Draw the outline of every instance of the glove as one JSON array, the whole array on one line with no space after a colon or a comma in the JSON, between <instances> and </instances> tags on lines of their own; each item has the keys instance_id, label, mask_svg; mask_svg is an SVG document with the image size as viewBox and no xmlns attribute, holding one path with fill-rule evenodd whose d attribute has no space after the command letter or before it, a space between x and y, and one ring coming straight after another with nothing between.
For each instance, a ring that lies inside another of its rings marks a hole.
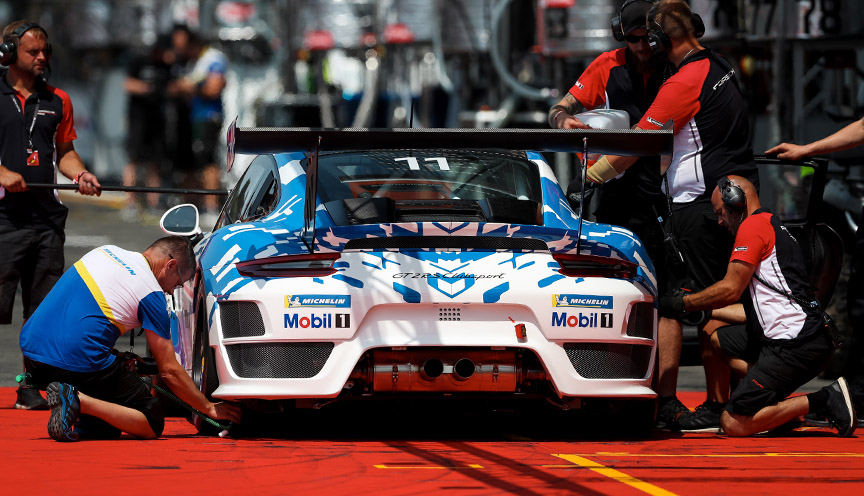
<instances>
[{"instance_id":1,"label":"glove","mask_svg":"<svg viewBox=\"0 0 864 496\"><path fill-rule=\"evenodd\" d=\"M604 183L614 178L620 174L610 163L607 156L605 154L591 166L588 169L586 176L592 182L600 184Z\"/></svg>"},{"instance_id":2,"label":"glove","mask_svg":"<svg viewBox=\"0 0 864 496\"><path fill-rule=\"evenodd\" d=\"M661 296L658 301L658 310L661 317L676 319L680 319L684 313L684 308L683 293L682 295L668 296Z\"/></svg>"}]
</instances>

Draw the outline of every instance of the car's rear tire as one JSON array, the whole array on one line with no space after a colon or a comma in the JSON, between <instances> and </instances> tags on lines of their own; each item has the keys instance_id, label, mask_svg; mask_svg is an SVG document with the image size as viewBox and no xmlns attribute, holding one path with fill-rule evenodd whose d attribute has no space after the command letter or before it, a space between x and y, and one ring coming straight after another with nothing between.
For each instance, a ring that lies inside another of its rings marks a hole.
<instances>
[{"instance_id":1,"label":"car's rear tire","mask_svg":"<svg viewBox=\"0 0 864 496\"><path fill-rule=\"evenodd\" d=\"M205 308L202 303L199 308L193 352L193 363L192 380L209 401L213 401L212 394L218 387L219 383L215 363L215 351L210 347L209 338L209 330L204 316ZM219 433L219 429L215 427L198 415L191 414L191 422L196 428L199 434L210 435L215 435Z\"/></svg>"}]
</instances>

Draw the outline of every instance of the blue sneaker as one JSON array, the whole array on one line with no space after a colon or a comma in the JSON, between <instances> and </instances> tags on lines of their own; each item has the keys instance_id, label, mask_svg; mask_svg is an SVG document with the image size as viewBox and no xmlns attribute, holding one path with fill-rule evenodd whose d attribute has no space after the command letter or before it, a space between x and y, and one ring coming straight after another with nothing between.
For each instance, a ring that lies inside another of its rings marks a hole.
<instances>
[{"instance_id":1,"label":"blue sneaker","mask_svg":"<svg viewBox=\"0 0 864 496\"><path fill-rule=\"evenodd\" d=\"M57 382L53 382L48 385L46 392L47 401L51 411L47 427L49 435L54 440L63 442L78 441L78 434L73 432L74 425L80 415L80 404L77 389L70 385Z\"/></svg>"}]
</instances>

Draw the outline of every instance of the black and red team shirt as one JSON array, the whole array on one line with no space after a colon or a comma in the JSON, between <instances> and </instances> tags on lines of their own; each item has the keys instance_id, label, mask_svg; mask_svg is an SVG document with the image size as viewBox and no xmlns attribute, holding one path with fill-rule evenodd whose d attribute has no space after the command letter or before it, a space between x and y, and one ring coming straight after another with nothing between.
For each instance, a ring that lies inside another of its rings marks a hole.
<instances>
[{"instance_id":1,"label":"black and red team shirt","mask_svg":"<svg viewBox=\"0 0 864 496\"><path fill-rule=\"evenodd\" d=\"M637 70L635 58L626 48L620 48L615 50L603 53L589 65L569 91L586 109L591 110L600 108L622 110L628 113L631 126L635 125L642 117L658 93L664 79L664 68L660 66L650 74L644 74ZM637 192L652 196L658 194L661 176L657 157L644 157L615 181L621 180L631 183Z\"/></svg>"},{"instance_id":2,"label":"black and red team shirt","mask_svg":"<svg viewBox=\"0 0 864 496\"><path fill-rule=\"evenodd\" d=\"M724 60L708 48L686 57L676 73L664 83L652 105L645 113L637 126L642 129L660 129L671 119L674 125L674 140L672 161L667 173L669 192L674 203L688 203L698 200L708 200L721 177L732 174L745 177L758 187L758 174L753 157L746 103L740 92L734 69Z\"/></svg>"},{"instance_id":3,"label":"black and red team shirt","mask_svg":"<svg viewBox=\"0 0 864 496\"><path fill-rule=\"evenodd\" d=\"M67 93L40 81L34 93L26 99L6 82L6 71L0 73L0 146L0 164L10 170L21 174L27 183L56 183L57 171L56 144L75 140L77 136L73 126L73 111L71 101ZM4 191L0 201L0 223L20 227L31 227L39 229L64 229L67 210L59 201L56 190L32 190L20 193ZM38 151L38 166L30 158L28 139L31 125L34 121L32 136L33 149Z\"/></svg>"},{"instance_id":4,"label":"black and red team shirt","mask_svg":"<svg viewBox=\"0 0 864 496\"><path fill-rule=\"evenodd\" d=\"M755 267L755 274L772 286L803 301L812 301L814 297L809 284L803 254L797 242L774 214L764 208L756 211L742 222L737 233L730 261L742 261ZM766 339L785 340L811 336L814 332L819 332L822 326L821 316L818 310L799 303L794 300L775 291L753 277L748 286L750 299L743 301L749 326L757 325Z\"/></svg>"}]
</instances>

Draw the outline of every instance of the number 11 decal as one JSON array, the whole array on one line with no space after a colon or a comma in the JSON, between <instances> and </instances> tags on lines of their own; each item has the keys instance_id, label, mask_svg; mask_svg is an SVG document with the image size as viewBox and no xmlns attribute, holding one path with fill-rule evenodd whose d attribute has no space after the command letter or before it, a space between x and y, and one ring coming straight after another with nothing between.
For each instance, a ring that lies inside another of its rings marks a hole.
<instances>
[{"instance_id":1,"label":"number 11 decal","mask_svg":"<svg viewBox=\"0 0 864 496\"><path fill-rule=\"evenodd\" d=\"M423 159L427 162L432 161L436 161L438 165L440 170L445 171L449 171L450 169L446 157L434 157ZM414 157L405 157L403 158L395 158L395 161L404 161L408 162L409 170L420 170L419 161Z\"/></svg>"}]
</instances>

